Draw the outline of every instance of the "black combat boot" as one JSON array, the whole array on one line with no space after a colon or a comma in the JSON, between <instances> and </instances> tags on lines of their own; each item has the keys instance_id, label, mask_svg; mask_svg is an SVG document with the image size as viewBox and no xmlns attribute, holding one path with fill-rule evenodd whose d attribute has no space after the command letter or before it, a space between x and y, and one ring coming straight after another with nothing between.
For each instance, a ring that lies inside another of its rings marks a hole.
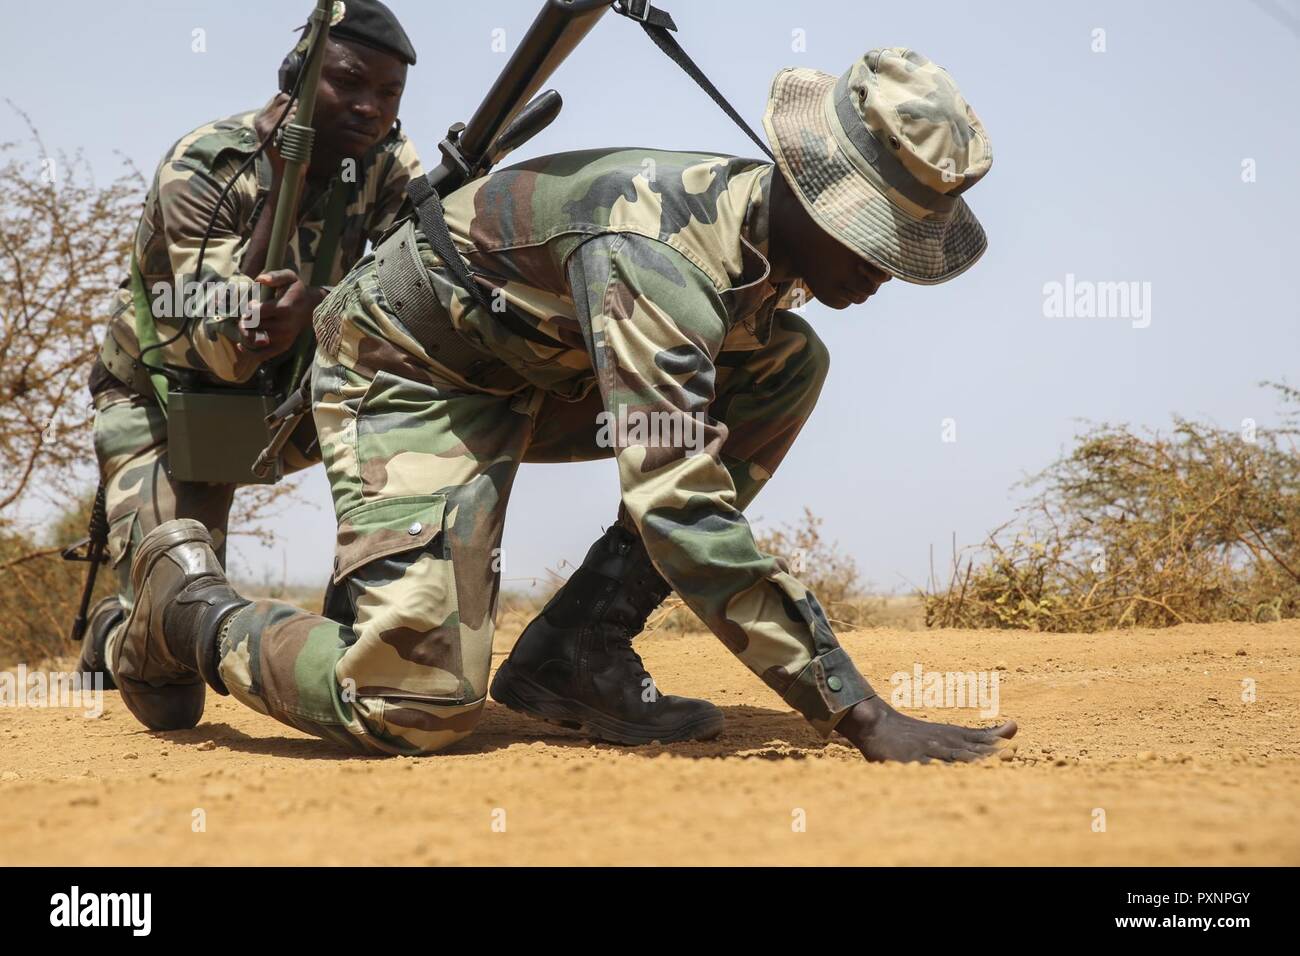
<instances>
[{"instance_id":1,"label":"black combat boot","mask_svg":"<svg viewBox=\"0 0 1300 956\"><path fill-rule=\"evenodd\" d=\"M639 744L713 738L723 729L722 711L708 701L659 694L632 643L649 616L671 590L653 566L639 537L615 524L591 547L583 563L524 631L489 688L493 698L511 709L585 731L592 738L623 744Z\"/></svg>"},{"instance_id":2,"label":"black combat boot","mask_svg":"<svg viewBox=\"0 0 1300 956\"><path fill-rule=\"evenodd\" d=\"M113 672L125 704L142 723L154 730L192 729L203 715L206 684L222 695L228 693L217 671L217 645L221 624L231 613L250 603L232 590L213 551L211 539L204 525L192 519L174 519L156 527L145 536L132 562L132 578L136 601L114 651Z\"/></svg>"},{"instance_id":3,"label":"black combat boot","mask_svg":"<svg viewBox=\"0 0 1300 956\"><path fill-rule=\"evenodd\" d=\"M91 610L88 616L88 625L83 636L81 650L76 672L84 675L84 679L92 680L95 674L102 674L103 689L112 690L117 688L106 665L105 648L107 637L122 620L124 613L118 596L114 595L101 600Z\"/></svg>"}]
</instances>

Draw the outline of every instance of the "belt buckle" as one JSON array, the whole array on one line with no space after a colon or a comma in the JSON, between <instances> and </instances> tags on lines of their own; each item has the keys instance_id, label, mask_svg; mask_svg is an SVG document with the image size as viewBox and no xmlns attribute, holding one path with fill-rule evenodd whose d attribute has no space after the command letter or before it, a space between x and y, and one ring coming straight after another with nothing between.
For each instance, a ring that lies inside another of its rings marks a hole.
<instances>
[{"instance_id":1,"label":"belt buckle","mask_svg":"<svg viewBox=\"0 0 1300 956\"><path fill-rule=\"evenodd\" d=\"M652 6L650 0L617 0L617 5L620 13L643 23L648 22Z\"/></svg>"}]
</instances>

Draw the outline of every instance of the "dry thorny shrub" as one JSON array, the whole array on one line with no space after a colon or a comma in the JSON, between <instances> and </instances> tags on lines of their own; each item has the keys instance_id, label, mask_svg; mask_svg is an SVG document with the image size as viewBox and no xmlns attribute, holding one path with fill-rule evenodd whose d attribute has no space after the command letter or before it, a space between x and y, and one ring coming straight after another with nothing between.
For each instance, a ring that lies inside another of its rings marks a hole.
<instances>
[{"instance_id":1,"label":"dry thorny shrub","mask_svg":"<svg viewBox=\"0 0 1300 956\"><path fill-rule=\"evenodd\" d=\"M832 624L847 627L870 625L883 604L882 599L866 597L855 560L840 550L838 543L827 539L823 531L824 520L805 507L800 521L758 531L754 538L760 551L781 559L789 571L816 596ZM682 631L703 629L703 625L675 593L651 617L647 626Z\"/></svg>"},{"instance_id":2,"label":"dry thorny shrub","mask_svg":"<svg viewBox=\"0 0 1300 956\"><path fill-rule=\"evenodd\" d=\"M1170 433L1136 433L1124 427L1099 424L1078 437L1075 448L1026 484L1038 490L1015 523L998 530L973 554L955 555L947 588L925 596L928 626L1021 628L1044 631L1088 631L1127 626L1165 626L1188 622L1276 620L1300 615L1300 458L1295 449L1296 415L1291 412L1282 428L1238 433L1179 418ZM1298 403L1300 392L1281 384L1274 387L1286 402Z\"/></svg>"},{"instance_id":3,"label":"dry thorny shrub","mask_svg":"<svg viewBox=\"0 0 1300 956\"><path fill-rule=\"evenodd\" d=\"M788 570L816 595L833 624L851 627L873 624L878 611L883 609L886 600L865 595L859 579L858 569L852 558L841 552L837 544L826 540L821 529L824 521L805 506L801 522L755 533L755 540L760 551L783 560ZM497 623L503 630L515 627L521 629L539 612L546 599L565 583L564 567L558 570L548 570L541 597L528 592L502 591ZM647 631L675 631L680 633L708 630L677 594L673 593L648 617ZM544 583L534 580L534 589Z\"/></svg>"},{"instance_id":4,"label":"dry thorny shrub","mask_svg":"<svg viewBox=\"0 0 1300 956\"><path fill-rule=\"evenodd\" d=\"M839 543L826 538L822 529L824 521L805 505L801 521L762 531L755 536L760 551L783 559L792 574L814 593L831 622L851 626L860 626L870 622L875 604L865 596L859 570L853 558L840 550Z\"/></svg>"},{"instance_id":5,"label":"dry thorny shrub","mask_svg":"<svg viewBox=\"0 0 1300 956\"><path fill-rule=\"evenodd\" d=\"M0 462L0 528L10 524L16 507L31 496L64 503L84 492L92 418L85 386L89 366L96 353L110 295L127 259L141 180L132 172L101 188L93 182L82 156L48 155L34 130L35 161L21 159L16 143L0 144Z\"/></svg>"},{"instance_id":6,"label":"dry thorny shrub","mask_svg":"<svg viewBox=\"0 0 1300 956\"><path fill-rule=\"evenodd\" d=\"M72 619L85 565L61 562L59 546L82 535L97 477L91 435L94 418L85 384L108 318L112 293L125 275L145 182L133 166L107 185L97 185L82 154L49 154L27 116L10 105L28 126L30 144L0 143L0 659L68 651L62 639ZM290 484L241 490L231 522L232 532L267 537L259 523L282 505ZM104 568L99 576L106 582L113 574Z\"/></svg>"},{"instance_id":7,"label":"dry thorny shrub","mask_svg":"<svg viewBox=\"0 0 1300 956\"><path fill-rule=\"evenodd\" d=\"M67 638L80 599L87 564L63 562L56 554L23 559L34 551L30 539L0 531L0 568L0 589L0 668L21 660L35 665L50 657L70 653ZM88 499L82 507L64 514L49 532L48 540L73 541L84 535L90 508ZM113 593L116 579L113 569L105 565L99 570L93 601Z\"/></svg>"}]
</instances>

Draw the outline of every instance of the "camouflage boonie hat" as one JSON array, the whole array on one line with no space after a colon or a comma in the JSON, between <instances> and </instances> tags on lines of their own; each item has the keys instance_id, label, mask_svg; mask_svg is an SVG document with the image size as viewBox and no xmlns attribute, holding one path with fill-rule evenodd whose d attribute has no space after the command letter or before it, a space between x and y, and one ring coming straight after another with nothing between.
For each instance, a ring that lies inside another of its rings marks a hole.
<instances>
[{"instance_id":1,"label":"camouflage boonie hat","mask_svg":"<svg viewBox=\"0 0 1300 956\"><path fill-rule=\"evenodd\" d=\"M912 49L890 48L870 51L839 78L806 68L783 69L773 81L764 123L780 169L816 223L869 261L904 281L931 285L951 279L972 265L987 248L984 231L960 195L991 168L991 146L984 128L945 70Z\"/></svg>"}]
</instances>

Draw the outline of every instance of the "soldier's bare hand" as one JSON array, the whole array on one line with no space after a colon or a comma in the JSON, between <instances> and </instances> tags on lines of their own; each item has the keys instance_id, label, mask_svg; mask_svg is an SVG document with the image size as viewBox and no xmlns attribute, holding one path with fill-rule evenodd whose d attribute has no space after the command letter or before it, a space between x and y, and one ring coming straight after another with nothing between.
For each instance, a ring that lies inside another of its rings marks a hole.
<instances>
[{"instance_id":1,"label":"soldier's bare hand","mask_svg":"<svg viewBox=\"0 0 1300 956\"><path fill-rule=\"evenodd\" d=\"M263 300L251 304L249 315L240 321L241 350L254 351L269 357L280 354L292 346L298 336L310 323L314 309L325 298L326 290L304 284L292 270L282 269L256 276L256 280L263 288Z\"/></svg>"},{"instance_id":2,"label":"soldier's bare hand","mask_svg":"<svg viewBox=\"0 0 1300 956\"><path fill-rule=\"evenodd\" d=\"M996 727L983 729L924 721L901 714L877 696L858 703L841 720L836 729L856 746L869 761L929 762L933 760L948 762L969 762L995 754L1018 730L1013 720Z\"/></svg>"},{"instance_id":3,"label":"soldier's bare hand","mask_svg":"<svg viewBox=\"0 0 1300 956\"><path fill-rule=\"evenodd\" d=\"M259 142L263 141L276 126L291 98L286 94L278 92L263 108L254 119L254 128ZM276 174L283 173L284 161L275 142L271 140L267 147L266 153ZM297 106L296 102L281 125L281 129L293 120Z\"/></svg>"}]
</instances>

